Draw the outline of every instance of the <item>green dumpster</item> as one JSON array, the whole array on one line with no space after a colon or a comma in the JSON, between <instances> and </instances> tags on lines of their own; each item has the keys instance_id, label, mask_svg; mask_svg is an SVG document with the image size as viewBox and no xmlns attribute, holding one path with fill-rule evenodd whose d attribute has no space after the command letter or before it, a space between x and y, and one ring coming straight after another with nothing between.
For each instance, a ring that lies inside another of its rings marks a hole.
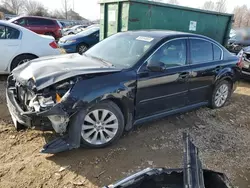
<instances>
[{"instance_id":1,"label":"green dumpster","mask_svg":"<svg viewBox=\"0 0 250 188\"><path fill-rule=\"evenodd\" d=\"M224 45L226 45L228 40L233 18L233 14L227 14L185 7L144 0L100 0L101 10L101 19L100 23L101 27L100 32L100 38L101 40L113 34L118 32L131 30L150 29L159 29L179 31L200 34L207 36L215 40Z\"/></svg>"}]
</instances>

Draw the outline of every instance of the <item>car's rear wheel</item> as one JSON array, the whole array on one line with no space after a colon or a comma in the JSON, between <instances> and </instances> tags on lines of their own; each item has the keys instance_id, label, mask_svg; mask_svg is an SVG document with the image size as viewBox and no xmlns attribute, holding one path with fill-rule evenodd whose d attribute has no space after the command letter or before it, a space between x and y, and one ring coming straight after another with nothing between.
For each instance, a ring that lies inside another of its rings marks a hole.
<instances>
[{"instance_id":1,"label":"car's rear wheel","mask_svg":"<svg viewBox=\"0 0 250 188\"><path fill-rule=\"evenodd\" d=\"M220 82L215 86L213 93L211 103L211 107L214 109L223 107L226 103L230 97L231 95L232 88L232 84L229 82L225 80Z\"/></svg>"},{"instance_id":2,"label":"car's rear wheel","mask_svg":"<svg viewBox=\"0 0 250 188\"><path fill-rule=\"evenodd\" d=\"M100 148L105 147L113 143L118 140L121 136L123 132L124 128L124 118L122 113L119 107L114 103L110 101L106 101L96 105L85 113L85 115L83 118L81 134L82 142L83 146L87 147L96 148Z\"/></svg>"},{"instance_id":3,"label":"car's rear wheel","mask_svg":"<svg viewBox=\"0 0 250 188\"><path fill-rule=\"evenodd\" d=\"M37 58L36 56L27 54L27 55L25 54L23 55L18 56L12 61L11 65L10 70L11 71L16 68L16 67L20 65L36 58Z\"/></svg>"},{"instance_id":4,"label":"car's rear wheel","mask_svg":"<svg viewBox=\"0 0 250 188\"><path fill-rule=\"evenodd\" d=\"M88 46L85 44L81 44L77 46L77 52L82 55L82 54L88 50Z\"/></svg>"}]
</instances>

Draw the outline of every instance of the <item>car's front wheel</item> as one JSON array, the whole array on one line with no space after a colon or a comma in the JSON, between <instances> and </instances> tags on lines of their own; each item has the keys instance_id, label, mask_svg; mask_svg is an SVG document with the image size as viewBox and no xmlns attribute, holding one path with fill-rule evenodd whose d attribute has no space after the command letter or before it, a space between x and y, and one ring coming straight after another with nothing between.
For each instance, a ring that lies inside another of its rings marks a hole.
<instances>
[{"instance_id":1,"label":"car's front wheel","mask_svg":"<svg viewBox=\"0 0 250 188\"><path fill-rule=\"evenodd\" d=\"M123 132L124 128L124 118L122 113L119 107L114 103L110 101L106 101L96 105L85 113L82 124L81 136L82 138L82 144L85 146L93 148L100 148L105 147L113 143L118 140L121 136Z\"/></svg>"},{"instance_id":2,"label":"car's front wheel","mask_svg":"<svg viewBox=\"0 0 250 188\"><path fill-rule=\"evenodd\" d=\"M88 46L84 44L81 44L77 46L77 52L82 55L82 54L88 50Z\"/></svg>"},{"instance_id":3,"label":"car's front wheel","mask_svg":"<svg viewBox=\"0 0 250 188\"><path fill-rule=\"evenodd\" d=\"M215 86L213 93L211 103L212 108L217 109L215 108L220 108L224 106L231 95L232 87L231 83L225 80L220 82Z\"/></svg>"}]
</instances>

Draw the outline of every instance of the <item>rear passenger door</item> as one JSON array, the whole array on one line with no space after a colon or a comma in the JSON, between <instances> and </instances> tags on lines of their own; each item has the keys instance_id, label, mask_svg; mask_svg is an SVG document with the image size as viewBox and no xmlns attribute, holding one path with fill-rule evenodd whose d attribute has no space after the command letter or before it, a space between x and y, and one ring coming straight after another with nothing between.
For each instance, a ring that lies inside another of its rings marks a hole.
<instances>
[{"instance_id":1,"label":"rear passenger door","mask_svg":"<svg viewBox=\"0 0 250 188\"><path fill-rule=\"evenodd\" d=\"M44 27L43 27L40 19L36 18L27 18L27 28L34 32L38 34L44 34Z\"/></svg>"},{"instance_id":2,"label":"rear passenger door","mask_svg":"<svg viewBox=\"0 0 250 188\"><path fill-rule=\"evenodd\" d=\"M21 45L21 32L18 30L14 28L3 25L0 25L0 49L2 49L0 52L0 72L6 72L9 65L9 64L16 55Z\"/></svg>"},{"instance_id":3,"label":"rear passenger door","mask_svg":"<svg viewBox=\"0 0 250 188\"><path fill-rule=\"evenodd\" d=\"M191 73L189 83L189 95L188 93L189 104L195 104L207 101L210 99L212 90L212 85L218 72L219 72L222 67L221 66L223 54L221 47L211 41L205 39L197 38L190 38L189 40L190 64Z\"/></svg>"}]
</instances>

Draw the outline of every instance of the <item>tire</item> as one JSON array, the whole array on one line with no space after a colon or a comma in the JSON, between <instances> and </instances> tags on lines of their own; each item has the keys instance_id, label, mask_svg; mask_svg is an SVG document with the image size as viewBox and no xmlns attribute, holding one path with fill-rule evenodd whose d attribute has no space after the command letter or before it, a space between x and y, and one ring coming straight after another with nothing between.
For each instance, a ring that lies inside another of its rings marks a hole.
<instances>
[{"instance_id":1,"label":"tire","mask_svg":"<svg viewBox=\"0 0 250 188\"><path fill-rule=\"evenodd\" d=\"M81 54L81 55L88 50L88 46L85 44L79 44L77 47L77 53Z\"/></svg>"},{"instance_id":2,"label":"tire","mask_svg":"<svg viewBox=\"0 0 250 188\"><path fill-rule=\"evenodd\" d=\"M13 60L11 64L10 71L14 71L12 70L14 69L18 66L26 62L27 61L34 60L32 59L38 58L34 55L21 55L19 56L18 56Z\"/></svg>"},{"instance_id":3,"label":"tire","mask_svg":"<svg viewBox=\"0 0 250 188\"><path fill-rule=\"evenodd\" d=\"M70 32L69 35L74 35L74 33L72 32Z\"/></svg>"},{"instance_id":4,"label":"tire","mask_svg":"<svg viewBox=\"0 0 250 188\"><path fill-rule=\"evenodd\" d=\"M81 118L83 122L82 121L81 127L82 125L81 134L81 142L83 147L92 148L102 148L110 145L118 140L122 135L124 128L124 117L119 107L114 103L110 101L106 101L98 104L94 106L84 113L79 112L81 113L79 115L84 117ZM98 116L99 120L96 121L95 118L94 113ZM113 135L110 138L109 135ZM111 120L114 119L113 121L108 121ZM103 117L105 116L106 118ZM92 123L90 122L93 121Z\"/></svg>"},{"instance_id":5,"label":"tire","mask_svg":"<svg viewBox=\"0 0 250 188\"><path fill-rule=\"evenodd\" d=\"M232 83L231 83L228 81L224 80L216 84L215 88L214 88L211 100L211 108L214 109L222 108L226 103L231 96L232 88Z\"/></svg>"}]
</instances>

